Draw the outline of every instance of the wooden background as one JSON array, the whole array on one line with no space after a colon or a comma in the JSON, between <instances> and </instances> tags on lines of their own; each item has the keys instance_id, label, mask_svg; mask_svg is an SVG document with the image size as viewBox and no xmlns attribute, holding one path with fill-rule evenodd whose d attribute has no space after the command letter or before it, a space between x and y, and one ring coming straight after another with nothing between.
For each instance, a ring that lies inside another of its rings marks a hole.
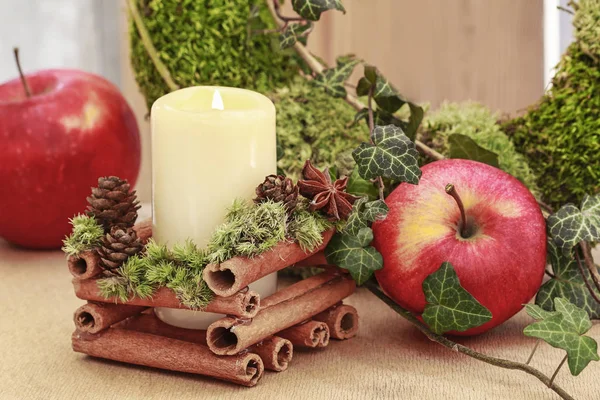
<instances>
[{"instance_id":1,"label":"wooden background","mask_svg":"<svg viewBox=\"0 0 600 400\"><path fill-rule=\"evenodd\" d=\"M428 102L435 108L443 101L477 100L498 111L514 113L535 102L543 92L543 0L343 0L348 13L326 12L309 39L311 51L333 64L337 55L352 53L379 67L403 94L415 101ZM123 2L122 33L122 87L127 98L136 110L143 137L143 164L138 189L143 200L150 200L150 176L149 123L143 118L148 111L135 83L129 63L125 6Z\"/></svg>"}]
</instances>

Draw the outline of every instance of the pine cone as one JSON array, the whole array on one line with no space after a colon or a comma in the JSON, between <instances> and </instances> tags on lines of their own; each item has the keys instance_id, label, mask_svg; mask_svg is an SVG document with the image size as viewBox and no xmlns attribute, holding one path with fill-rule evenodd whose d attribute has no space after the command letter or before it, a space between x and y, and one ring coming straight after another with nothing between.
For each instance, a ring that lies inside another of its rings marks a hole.
<instances>
[{"instance_id":1,"label":"pine cone","mask_svg":"<svg viewBox=\"0 0 600 400\"><path fill-rule=\"evenodd\" d=\"M144 246L134 230L132 228L122 229L118 227L113 227L110 232L106 234L102 240L102 244L98 250L98 253L101 259L101 264L104 269L110 271L114 271L124 263L127 259L129 257L138 253L143 250Z\"/></svg>"},{"instance_id":2,"label":"pine cone","mask_svg":"<svg viewBox=\"0 0 600 400\"><path fill-rule=\"evenodd\" d=\"M257 198L254 199L255 203L260 203L269 200L283 203L289 215L296 208L299 191L298 187L297 187L290 178L285 177L281 175L270 175L265 178L263 183L257 186L256 191Z\"/></svg>"},{"instance_id":3,"label":"pine cone","mask_svg":"<svg viewBox=\"0 0 600 400\"><path fill-rule=\"evenodd\" d=\"M130 192L130 186L128 182L112 175L111 177L102 177L98 179L98 187L92 189L92 195L86 199L89 203L86 213L90 216L94 216L99 223L104 227L106 233L113 227L127 228L133 226L137 217L137 211L140 207L134 190Z\"/></svg>"}]
</instances>

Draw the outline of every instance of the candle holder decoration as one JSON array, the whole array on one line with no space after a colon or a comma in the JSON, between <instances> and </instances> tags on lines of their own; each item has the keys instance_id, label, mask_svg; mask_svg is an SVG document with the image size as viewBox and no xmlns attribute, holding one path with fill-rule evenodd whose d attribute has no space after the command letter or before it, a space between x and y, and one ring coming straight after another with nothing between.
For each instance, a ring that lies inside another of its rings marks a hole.
<instances>
[{"instance_id":1,"label":"candle holder decoration","mask_svg":"<svg viewBox=\"0 0 600 400\"><path fill-rule=\"evenodd\" d=\"M327 347L331 339L342 340L354 337L358 330L358 314L354 307L342 303L356 288L356 282L339 268L329 265L323 272L263 297L248 286L289 266L314 266L327 264L323 252L338 226L344 224L345 208L357 199L344 192L345 181L330 182L328 171L320 172L307 162L306 180L297 185L285 177L270 175L255 189L257 196L253 203L235 200L224 221L214 232L202 250L191 240L169 247L154 241L151 220L134 225L138 203L127 182L116 177L100 178L98 187L92 189L87 214L72 218L73 232L65 241L64 251L68 254L68 267L73 277L75 296L88 302L75 311L74 320L76 329L71 338L74 351L101 358L164 369L199 374L246 386L254 386L266 370L278 372L286 370L293 356L293 347L320 348ZM163 309L205 311L224 315L204 329L188 329L163 322L157 315ZM307 189L316 183L307 178L324 180L314 193ZM323 195L322 201L315 203L314 196ZM335 186L337 193L329 193Z\"/></svg>"}]
</instances>

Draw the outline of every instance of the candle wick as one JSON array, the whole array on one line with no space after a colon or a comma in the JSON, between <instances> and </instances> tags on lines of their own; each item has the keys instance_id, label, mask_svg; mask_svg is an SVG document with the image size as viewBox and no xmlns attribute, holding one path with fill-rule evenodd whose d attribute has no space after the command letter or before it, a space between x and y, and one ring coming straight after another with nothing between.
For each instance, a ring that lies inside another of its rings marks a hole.
<instances>
[{"instance_id":1,"label":"candle wick","mask_svg":"<svg viewBox=\"0 0 600 400\"><path fill-rule=\"evenodd\" d=\"M217 90L215 90L213 95L212 106L213 109L224 110L224 107L223 100L219 91Z\"/></svg>"}]
</instances>

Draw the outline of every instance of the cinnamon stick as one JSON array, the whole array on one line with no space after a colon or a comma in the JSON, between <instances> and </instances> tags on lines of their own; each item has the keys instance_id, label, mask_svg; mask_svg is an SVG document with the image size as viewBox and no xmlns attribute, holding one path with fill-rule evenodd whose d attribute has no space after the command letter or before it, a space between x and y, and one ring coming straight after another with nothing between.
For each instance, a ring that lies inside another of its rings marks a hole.
<instances>
[{"instance_id":1,"label":"cinnamon stick","mask_svg":"<svg viewBox=\"0 0 600 400\"><path fill-rule=\"evenodd\" d=\"M303 251L299 244L292 242L282 242L278 244L273 248L253 258L241 257L235 257L220 264L209 264L205 269L203 273L203 277L208 286L215 294L225 297L230 296L234 294L251 283L269 274L280 270L286 267L296 263L324 249L327 244L330 240L334 232L332 229L323 233L323 243L311 252L307 253Z\"/></svg>"},{"instance_id":2,"label":"cinnamon stick","mask_svg":"<svg viewBox=\"0 0 600 400\"><path fill-rule=\"evenodd\" d=\"M156 317L153 311L148 312L150 313L143 313L125 320L114 326L117 328L147 333L198 344L206 346L206 330L189 329L177 327L167 324Z\"/></svg>"},{"instance_id":3,"label":"cinnamon stick","mask_svg":"<svg viewBox=\"0 0 600 400\"><path fill-rule=\"evenodd\" d=\"M253 346L249 350L250 352L258 354L263 361L265 368L272 371L279 372L285 371L288 367L289 363L292 359L293 355L293 345L289 340L276 336L272 336Z\"/></svg>"},{"instance_id":4,"label":"cinnamon stick","mask_svg":"<svg viewBox=\"0 0 600 400\"><path fill-rule=\"evenodd\" d=\"M124 305L93 303L87 303L76 310L74 314L74 321L77 329L83 332L94 334L108 328L112 325L125 319L142 312L147 307Z\"/></svg>"},{"instance_id":5,"label":"cinnamon stick","mask_svg":"<svg viewBox=\"0 0 600 400\"><path fill-rule=\"evenodd\" d=\"M206 346L206 330L198 330L181 328L169 325L165 323L156 317L152 311L148 314L144 313L130 318L119 323L116 327L129 330L138 331L199 344ZM280 372L286 370L293 355L293 345L289 341L279 337L271 337L252 347L249 352L254 353L259 355L263 361L265 369Z\"/></svg>"},{"instance_id":6,"label":"cinnamon stick","mask_svg":"<svg viewBox=\"0 0 600 400\"><path fill-rule=\"evenodd\" d=\"M327 324L323 322L311 320L284 330L278 333L278 335L290 341L294 346L299 347L312 348L321 347L325 347L329 344L330 332Z\"/></svg>"},{"instance_id":7,"label":"cinnamon stick","mask_svg":"<svg viewBox=\"0 0 600 400\"><path fill-rule=\"evenodd\" d=\"M354 281L346 276L341 275L332 277L328 274L322 274L306 279L279 292L290 292L299 295L295 296L276 295L286 299L276 303L265 300L269 306L262 309L252 321L242 320L229 317L223 318L211 324L207 330L207 342L209 347L215 354L224 355L230 355L237 354L244 349L263 340L268 337L308 319L334 305L354 292L356 286ZM328 275L331 279L315 288L299 293L298 287L307 287L306 281L323 281L322 275Z\"/></svg>"},{"instance_id":8,"label":"cinnamon stick","mask_svg":"<svg viewBox=\"0 0 600 400\"><path fill-rule=\"evenodd\" d=\"M332 338L343 340L351 338L357 335L359 325L358 323L359 319L357 311L353 306L342 304L341 305L335 306L317 315L313 318L314 320L321 321L327 324Z\"/></svg>"},{"instance_id":9,"label":"cinnamon stick","mask_svg":"<svg viewBox=\"0 0 600 400\"><path fill-rule=\"evenodd\" d=\"M264 368L262 360L257 354L249 353L228 357L221 357L214 354L205 346L161 336L129 330L116 328L110 328L95 335L91 335L75 331L72 336L72 346L74 351L97 357L133 364L169 370L204 375L246 386L254 386L262 376Z\"/></svg>"},{"instance_id":10,"label":"cinnamon stick","mask_svg":"<svg viewBox=\"0 0 600 400\"><path fill-rule=\"evenodd\" d=\"M309 257L294 264L294 267L323 267L331 265L327 262L324 251L319 252L314 254Z\"/></svg>"},{"instance_id":11,"label":"cinnamon stick","mask_svg":"<svg viewBox=\"0 0 600 400\"><path fill-rule=\"evenodd\" d=\"M76 256L68 256L67 261L68 268L70 272L75 278L80 280L89 279L101 274L103 270L100 264L100 258L95 250L87 250L80 253Z\"/></svg>"},{"instance_id":12,"label":"cinnamon stick","mask_svg":"<svg viewBox=\"0 0 600 400\"><path fill-rule=\"evenodd\" d=\"M116 297L105 298L99 291L96 280L73 280L75 294L78 298L90 301L118 304L123 304L150 307L180 308L185 309L189 308L180 303L174 292L166 287L162 287L155 291L151 298L145 299L134 297L125 302ZM243 290L230 297L225 298L223 297L215 296L203 311L232 315L244 318L253 318L257 313L260 306L260 297L255 291Z\"/></svg>"}]
</instances>

